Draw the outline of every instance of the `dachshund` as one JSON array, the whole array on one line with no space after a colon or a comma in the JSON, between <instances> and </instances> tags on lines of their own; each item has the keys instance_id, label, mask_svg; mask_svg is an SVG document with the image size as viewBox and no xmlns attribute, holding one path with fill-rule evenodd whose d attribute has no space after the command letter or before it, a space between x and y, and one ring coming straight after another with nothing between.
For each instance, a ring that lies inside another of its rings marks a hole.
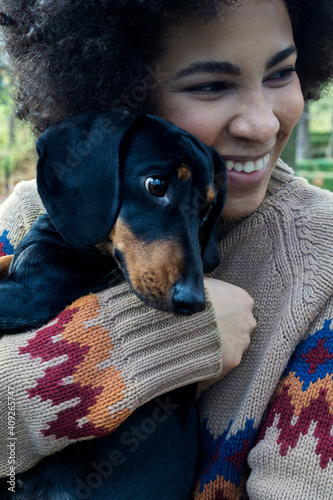
<instances>
[{"instance_id":1,"label":"dachshund","mask_svg":"<svg viewBox=\"0 0 333 500\"><path fill-rule=\"evenodd\" d=\"M123 279L127 280L134 293L145 303L160 310L189 315L205 309L203 274L212 271L220 262L216 233L216 223L222 213L226 190L225 164L215 150L200 143L196 138L172 124L158 117L109 111L101 113L92 112L65 120L47 129L37 141L37 186L47 213L38 218L30 231L18 246L10 265L8 276L0 281L0 333L14 333L45 324L79 296L104 289ZM30 500L127 499L143 500L187 497L194 479L197 445L198 422L195 397L196 384L174 390L141 406L113 433L103 437L72 444L56 454L46 457L31 469L16 475L16 489L14 495L9 492L7 478L0 479L0 496L4 499ZM154 426L153 436L142 433L147 422ZM3 257L3 275L11 259ZM140 440L133 434L136 429L140 430ZM158 421L151 419L154 414L159 415Z\"/></svg>"},{"instance_id":2,"label":"dachshund","mask_svg":"<svg viewBox=\"0 0 333 500\"><path fill-rule=\"evenodd\" d=\"M37 187L47 213L39 217L18 246L10 265L8 276L0 281L0 334L21 332L41 326L53 318L76 299L90 292L95 293L125 278L133 291L144 303L159 310L188 315L204 310L205 306L203 275L215 269L220 261L216 235L216 223L222 213L226 192L225 164L218 153L172 123L155 116L110 110L103 112L90 112L70 118L49 127L37 140Z\"/></svg>"}]
</instances>

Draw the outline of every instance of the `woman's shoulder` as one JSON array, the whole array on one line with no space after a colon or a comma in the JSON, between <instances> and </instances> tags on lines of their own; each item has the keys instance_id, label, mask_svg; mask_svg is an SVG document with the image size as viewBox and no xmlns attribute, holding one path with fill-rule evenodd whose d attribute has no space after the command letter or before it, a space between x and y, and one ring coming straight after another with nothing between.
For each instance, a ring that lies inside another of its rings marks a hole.
<instances>
[{"instance_id":1,"label":"woman's shoulder","mask_svg":"<svg viewBox=\"0 0 333 500\"><path fill-rule=\"evenodd\" d=\"M281 161L279 161L272 176L269 186L269 196L267 200L269 205L275 206L277 210L282 211L286 217L289 212L291 217L296 219L309 220L327 222L333 229L333 193L325 189L312 185L305 178L295 175L294 171Z\"/></svg>"},{"instance_id":2,"label":"woman's shoulder","mask_svg":"<svg viewBox=\"0 0 333 500\"><path fill-rule=\"evenodd\" d=\"M0 241L2 237L9 241L11 246L15 248L19 242L30 229L33 223L39 215L43 214L45 211L37 190L36 180L35 179L28 181L23 181L17 184L13 192L0 207Z\"/></svg>"},{"instance_id":3,"label":"woman's shoulder","mask_svg":"<svg viewBox=\"0 0 333 500\"><path fill-rule=\"evenodd\" d=\"M310 221L319 225L318 229L325 226L333 229L333 193L329 190L320 188L309 183L306 179L299 177L295 177L293 182L291 183L290 206L295 212L295 217L303 220L303 222Z\"/></svg>"},{"instance_id":4,"label":"woman's shoulder","mask_svg":"<svg viewBox=\"0 0 333 500\"><path fill-rule=\"evenodd\" d=\"M310 184L306 179L296 176L290 167L280 164L275 172L269 195L258 211L258 220L265 223L272 238L276 238L275 242L281 242L287 250L288 255L295 254L311 272L317 274L319 278L325 275L325 280L329 279L331 284L331 273L333 273L333 193L329 191Z\"/></svg>"},{"instance_id":5,"label":"woman's shoulder","mask_svg":"<svg viewBox=\"0 0 333 500\"><path fill-rule=\"evenodd\" d=\"M36 179L31 180L18 182L15 187L11 195L6 200L5 204L9 204L7 202L18 204L29 207L32 209L40 210L43 206L40 198L38 194Z\"/></svg>"},{"instance_id":6,"label":"woman's shoulder","mask_svg":"<svg viewBox=\"0 0 333 500\"><path fill-rule=\"evenodd\" d=\"M15 187L11 196L15 196L22 200L28 200L29 202L33 202L39 205L42 203L38 194L37 185L36 179L30 179L32 180L23 181L19 182Z\"/></svg>"}]
</instances>

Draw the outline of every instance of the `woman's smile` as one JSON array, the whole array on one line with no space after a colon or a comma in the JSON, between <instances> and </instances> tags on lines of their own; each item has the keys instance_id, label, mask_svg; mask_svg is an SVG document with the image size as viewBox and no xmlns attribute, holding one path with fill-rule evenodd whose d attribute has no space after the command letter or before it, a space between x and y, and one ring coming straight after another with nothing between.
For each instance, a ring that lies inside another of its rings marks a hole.
<instances>
[{"instance_id":1,"label":"woman's smile","mask_svg":"<svg viewBox=\"0 0 333 500\"><path fill-rule=\"evenodd\" d=\"M260 185L266 177L269 165L271 154L267 153L266 155L261 157L258 159L244 159L238 158L228 159L227 157L223 157L226 164L227 170L228 185L242 188Z\"/></svg>"}]
</instances>

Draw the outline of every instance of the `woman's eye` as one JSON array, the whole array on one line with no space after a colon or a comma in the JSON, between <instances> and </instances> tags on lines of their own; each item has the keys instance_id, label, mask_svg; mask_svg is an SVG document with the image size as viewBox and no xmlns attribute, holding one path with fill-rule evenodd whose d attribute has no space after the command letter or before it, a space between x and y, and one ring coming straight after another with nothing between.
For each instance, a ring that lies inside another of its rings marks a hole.
<instances>
[{"instance_id":1,"label":"woman's eye","mask_svg":"<svg viewBox=\"0 0 333 500\"><path fill-rule=\"evenodd\" d=\"M200 94L219 93L224 91L228 89L228 86L223 82L213 82L205 84L190 87L186 89L188 91L194 93Z\"/></svg>"},{"instance_id":2,"label":"woman's eye","mask_svg":"<svg viewBox=\"0 0 333 500\"><path fill-rule=\"evenodd\" d=\"M296 70L295 67L288 67L274 73L268 76L265 80L266 81L270 81L277 82L282 81L282 82L290 80Z\"/></svg>"},{"instance_id":3,"label":"woman's eye","mask_svg":"<svg viewBox=\"0 0 333 500\"><path fill-rule=\"evenodd\" d=\"M151 194L158 197L163 197L168 189L168 185L167 180L161 177L150 177L145 180L145 189Z\"/></svg>"}]
</instances>

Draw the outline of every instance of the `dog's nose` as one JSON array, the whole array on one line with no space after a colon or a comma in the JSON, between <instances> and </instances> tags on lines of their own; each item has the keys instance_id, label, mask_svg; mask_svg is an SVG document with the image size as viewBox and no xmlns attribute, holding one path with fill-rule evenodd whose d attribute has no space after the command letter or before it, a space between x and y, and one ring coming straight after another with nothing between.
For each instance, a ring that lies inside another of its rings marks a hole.
<instances>
[{"instance_id":1,"label":"dog's nose","mask_svg":"<svg viewBox=\"0 0 333 500\"><path fill-rule=\"evenodd\" d=\"M172 301L173 312L180 314L186 315L190 315L204 310L206 306L204 291L202 290L195 290L187 286L175 286Z\"/></svg>"}]
</instances>

